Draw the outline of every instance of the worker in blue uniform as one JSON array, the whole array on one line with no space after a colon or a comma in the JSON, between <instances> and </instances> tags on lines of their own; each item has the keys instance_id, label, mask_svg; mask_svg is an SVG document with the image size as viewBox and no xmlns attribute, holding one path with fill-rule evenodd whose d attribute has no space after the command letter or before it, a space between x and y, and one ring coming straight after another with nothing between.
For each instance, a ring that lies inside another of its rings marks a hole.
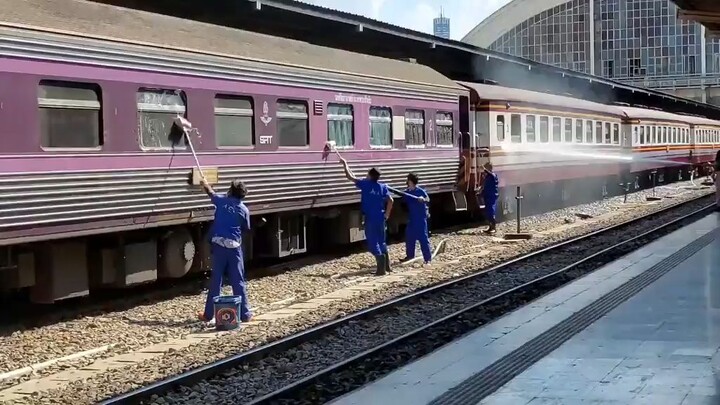
<instances>
[{"instance_id":1,"label":"worker in blue uniform","mask_svg":"<svg viewBox=\"0 0 720 405\"><path fill-rule=\"evenodd\" d=\"M206 322L214 322L214 298L219 296L224 276L229 278L233 291L233 295L241 297L242 301L239 317L241 322L248 322L252 317L247 294L242 244L242 235L251 229L249 210L243 201L247 194L247 190L244 184L238 180L234 180L231 184L228 192L224 195L217 194L203 177L201 183L205 191L209 196L215 208L214 221L211 228L210 237L212 257L212 267L210 284L204 312L198 315L199 319Z\"/></svg>"},{"instance_id":2,"label":"worker in blue uniform","mask_svg":"<svg viewBox=\"0 0 720 405\"><path fill-rule=\"evenodd\" d=\"M429 240L428 225L428 205L430 200L428 195L425 190L418 186L419 178L414 172L407 175L407 188L404 192L416 198L407 195L403 195L402 200L407 206L408 210L408 222L406 230L406 256L403 262L413 259L415 256L416 243L419 242L425 265L429 264L432 259L432 253Z\"/></svg>"},{"instance_id":3,"label":"worker in blue uniform","mask_svg":"<svg viewBox=\"0 0 720 405\"><path fill-rule=\"evenodd\" d=\"M496 207L499 194L499 181L498 176L494 173L492 164L489 162L483 166L484 172L484 178L481 192L485 207L485 214L486 218L489 223L489 228L484 232L489 233L496 233Z\"/></svg>"},{"instance_id":4,"label":"worker in blue uniform","mask_svg":"<svg viewBox=\"0 0 720 405\"><path fill-rule=\"evenodd\" d=\"M364 179L358 179L350 169L346 160L340 157L345 172L345 176L354 183L361 193L361 210L364 216L364 228L369 251L376 259L376 275L381 276L391 271L390 258L387 250L386 237L386 221L390 216L393 205L393 199L386 184L379 182L381 172L375 168L371 168Z\"/></svg>"}]
</instances>

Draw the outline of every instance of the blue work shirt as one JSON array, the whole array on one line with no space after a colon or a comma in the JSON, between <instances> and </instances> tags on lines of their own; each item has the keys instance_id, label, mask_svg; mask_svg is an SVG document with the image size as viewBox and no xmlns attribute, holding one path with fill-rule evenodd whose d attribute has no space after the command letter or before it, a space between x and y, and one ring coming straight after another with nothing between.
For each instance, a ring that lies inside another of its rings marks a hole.
<instances>
[{"instance_id":1,"label":"blue work shirt","mask_svg":"<svg viewBox=\"0 0 720 405\"><path fill-rule=\"evenodd\" d=\"M407 204L409 217L412 220L423 220L427 219L427 206L426 202L421 202L416 199L407 196L403 196L402 200ZM429 197L425 190L417 186L414 190L406 189L405 192L412 195L419 197L423 197L427 200Z\"/></svg>"},{"instance_id":2,"label":"blue work shirt","mask_svg":"<svg viewBox=\"0 0 720 405\"><path fill-rule=\"evenodd\" d=\"M386 205L386 201L390 196L389 191L386 184L378 182L376 182L366 178L358 180L355 183L356 187L361 191L361 210L367 221L383 221L384 219Z\"/></svg>"},{"instance_id":3,"label":"blue work shirt","mask_svg":"<svg viewBox=\"0 0 720 405\"><path fill-rule=\"evenodd\" d=\"M496 200L499 195L499 180L497 175L493 172L484 172L486 173L483 186L482 194L484 199L489 200Z\"/></svg>"},{"instance_id":4,"label":"blue work shirt","mask_svg":"<svg viewBox=\"0 0 720 405\"><path fill-rule=\"evenodd\" d=\"M215 207L214 221L211 232L211 239L217 237L232 241L241 242L242 233L250 230L250 213L248 208L240 199L225 195L213 194L210 199Z\"/></svg>"}]
</instances>

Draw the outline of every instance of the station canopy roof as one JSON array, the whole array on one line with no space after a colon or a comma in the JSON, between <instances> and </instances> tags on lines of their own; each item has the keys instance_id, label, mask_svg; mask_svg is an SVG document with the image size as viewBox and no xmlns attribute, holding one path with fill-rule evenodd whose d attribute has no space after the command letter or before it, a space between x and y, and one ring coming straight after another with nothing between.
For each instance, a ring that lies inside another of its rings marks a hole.
<instances>
[{"instance_id":1,"label":"station canopy roof","mask_svg":"<svg viewBox=\"0 0 720 405\"><path fill-rule=\"evenodd\" d=\"M291 0L210 0L203 2L195 0L92 0L98 2L147 11L304 41L314 44L395 59L412 60L431 67L454 80L493 84L575 97L602 103L624 103L659 108L672 112L685 112L720 120L720 108L703 103L653 90L631 86L599 77L551 66L474 46L460 41L445 39L353 14Z\"/></svg>"},{"instance_id":2,"label":"station canopy roof","mask_svg":"<svg viewBox=\"0 0 720 405\"><path fill-rule=\"evenodd\" d=\"M697 22L705 26L707 30L707 35L713 37L720 37L720 0L673 0L675 4L679 7L678 16L681 19L693 21Z\"/></svg>"}]
</instances>

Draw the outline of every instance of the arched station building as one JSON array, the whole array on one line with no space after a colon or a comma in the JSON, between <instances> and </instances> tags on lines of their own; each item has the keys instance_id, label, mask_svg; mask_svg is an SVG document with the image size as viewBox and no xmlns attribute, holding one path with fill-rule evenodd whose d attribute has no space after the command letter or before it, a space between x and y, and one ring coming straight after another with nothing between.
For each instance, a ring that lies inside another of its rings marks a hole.
<instances>
[{"instance_id":1,"label":"arched station building","mask_svg":"<svg viewBox=\"0 0 720 405\"><path fill-rule=\"evenodd\" d=\"M677 6L669 0L514 0L483 21L463 38L464 42L536 61L604 77L634 85L659 90L699 101L720 105L720 41L707 36L705 27L698 23L679 19Z\"/></svg>"}]
</instances>

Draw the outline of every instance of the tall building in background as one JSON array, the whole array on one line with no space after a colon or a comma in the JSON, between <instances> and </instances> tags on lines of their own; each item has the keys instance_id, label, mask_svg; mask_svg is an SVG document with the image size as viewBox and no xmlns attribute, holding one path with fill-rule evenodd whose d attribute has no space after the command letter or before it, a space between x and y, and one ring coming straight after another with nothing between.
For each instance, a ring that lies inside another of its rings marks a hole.
<instances>
[{"instance_id":1,"label":"tall building in background","mask_svg":"<svg viewBox=\"0 0 720 405\"><path fill-rule=\"evenodd\" d=\"M441 8L440 16L434 19L433 20L433 34L436 36L448 39L450 38L450 19L444 16Z\"/></svg>"},{"instance_id":2,"label":"tall building in background","mask_svg":"<svg viewBox=\"0 0 720 405\"><path fill-rule=\"evenodd\" d=\"M482 22L462 39L468 43L540 62L608 78L639 86L660 90L683 97L720 105L720 40L705 38L705 28L697 23L677 19L677 6L669 0L513 0Z\"/></svg>"}]
</instances>

